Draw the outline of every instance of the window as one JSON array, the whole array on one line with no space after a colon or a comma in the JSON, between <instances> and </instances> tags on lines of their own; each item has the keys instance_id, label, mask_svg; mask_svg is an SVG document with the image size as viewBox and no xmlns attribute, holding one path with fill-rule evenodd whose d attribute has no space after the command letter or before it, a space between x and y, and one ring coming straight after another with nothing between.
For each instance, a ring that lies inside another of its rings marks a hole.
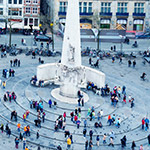
<instances>
[{"instance_id":1,"label":"window","mask_svg":"<svg viewBox=\"0 0 150 150\"><path fill-rule=\"evenodd\" d=\"M12 4L12 0L8 0L8 3L11 4Z\"/></svg>"},{"instance_id":2,"label":"window","mask_svg":"<svg viewBox=\"0 0 150 150\"><path fill-rule=\"evenodd\" d=\"M33 0L33 3L36 4L38 3L38 0Z\"/></svg>"},{"instance_id":3,"label":"window","mask_svg":"<svg viewBox=\"0 0 150 150\"><path fill-rule=\"evenodd\" d=\"M127 3L120 3L119 1L118 6L118 13L127 13Z\"/></svg>"},{"instance_id":4,"label":"window","mask_svg":"<svg viewBox=\"0 0 150 150\"><path fill-rule=\"evenodd\" d=\"M37 14L38 12L38 8L34 7L33 8L33 14Z\"/></svg>"},{"instance_id":5,"label":"window","mask_svg":"<svg viewBox=\"0 0 150 150\"><path fill-rule=\"evenodd\" d=\"M144 13L144 3L135 3L134 6L134 13Z\"/></svg>"},{"instance_id":6,"label":"window","mask_svg":"<svg viewBox=\"0 0 150 150\"><path fill-rule=\"evenodd\" d=\"M14 4L17 4L17 0L14 0Z\"/></svg>"},{"instance_id":7,"label":"window","mask_svg":"<svg viewBox=\"0 0 150 150\"><path fill-rule=\"evenodd\" d=\"M0 4L3 4L3 0L0 0Z\"/></svg>"},{"instance_id":8,"label":"window","mask_svg":"<svg viewBox=\"0 0 150 150\"><path fill-rule=\"evenodd\" d=\"M79 11L81 14L82 10L82 2L79 2Z\"/></svg>"},{"instance_id":9,"label":"window","mask_svg":"<svg viewBox=\"0 0 150 150\"><path fill-rule=\"evenodd\" d=\"M30 7L26 7L26 13L30 13L31 11Z\"/></svg>"},{"instance_id":10,"label":"window","mask_svg":"<svg viewBox=\"0 0 150 150\"><path fill-rule=\"evenodd\" d=\"M106 2L102 2L101 5L101 12L104 13L110 13L111 11L111 3Z\"/></svg>"},{"instance_id":11,"label":"window","mask_svg":"<svg viewBox=\"0 0 150 150\"><path fill-rule=\"evenodd\" d=\"M22 8L9 8L8 13L8 15L15 16L22 16Z\"/></svg>"},{"instance_id":12,"label":"window","mask_svg":"<svg viewBox=\"0 0 150 150\"><path fill-rule=\"evenodd\" d=\"M35 19L34 22L34 26L38 26L38 19Z\"/></svg>"},{"instance_id":13,"label":"window","mask_svg":"<svg viewBox=\"0 0 150 150\"><path fill-rule=\"evenodd\" d=\"M26 0L26 3L31 3L31 0Z\"/></svg>"},{"instance_id":14,"label":"window","mask_svg":"<svg viewBox=\"0 0 150 150\"><path fill-rule=\"evenodd\" d=\"M66 2L60 2L60 6L59 11L62 12L66 12L67 6L68 3Z\"/></svg>"},{"instance_id":15,"label":"window","mask_svg":"<svg viewBox=\"0 0 150 150\"><path fill-rule=\"evenodd\" d=\"M3 15L3 8L0 8L0 15Z\"/></svg>"},{"instance_id":16,"label":"window","mask_svg":"<svg viewBox=\"0 0 150 150\"><path fill-rule=\"evenodd\" d=\"M24 26L27 26L28 24L28 18L24 18Z\"/></svg>"},{"instance_id":17,"label":"window","mask_svg":"<svg viewBox=\"0 0 150 150\"><path fill-rule=\"evenodd\" d=\"M88 13L92 13L92 2L89 2L88 5Z\"/></svg>"},{"instance_id":18,"label":"window","mask_svg":"<svg viewBox=\"0 0 150 150\"><path fill-rule=\"evenodd\" d=\"M33 19L31 17L29 20L29 25L33 25Z\"/></svg>"},{"instance_id":19,"label":"window","mask_svg":"<svg viewBox=\"0 0 150 150\"><path fill-rule=\"evenodd\" d=\"M22 4L22 0L19 0L19 4Z\"/></svg>"},{"instance_id":20,"label":"window","mask_svg":"<svg viewBox=\"0 0 150 150\"><path fill-rule=\"evenodd\" d=\"M87 2L83 2L83 12L86 13L87 11Z\"/></svg>"}]
</instances>

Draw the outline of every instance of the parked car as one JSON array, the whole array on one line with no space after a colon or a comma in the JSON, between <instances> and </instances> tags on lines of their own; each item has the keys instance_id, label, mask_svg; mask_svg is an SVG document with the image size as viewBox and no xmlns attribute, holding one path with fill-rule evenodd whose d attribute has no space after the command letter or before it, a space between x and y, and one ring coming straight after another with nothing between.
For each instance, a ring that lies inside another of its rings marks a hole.
<instances>
[{"instance_id":1,"label":"parked car","mask_svg":"<svg viewBox=\"0 0 150 150\"><path fill-rule=\"evenodd\" d=\"M48 36L39 34L40 35L35 36L35 40L38 41L43 41L51 43L52 42L52 38Z\"/></svg>"},{"instance_id":2,"label":"parked car","mask_svg":"<svg viewBox=\"0 0 150 150\"><path fill-rule=\"evenodd\" d=\"M136 38L139 39L150 39L150 33L148 31L147 33L143 33L136 35Z\"/></svg>"}]
</instances>

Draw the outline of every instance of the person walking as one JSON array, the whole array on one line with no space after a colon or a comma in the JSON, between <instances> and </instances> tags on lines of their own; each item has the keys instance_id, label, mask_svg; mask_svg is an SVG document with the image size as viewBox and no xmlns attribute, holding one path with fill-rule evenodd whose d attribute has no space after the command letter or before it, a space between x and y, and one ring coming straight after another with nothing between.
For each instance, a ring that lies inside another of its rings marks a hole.
<instances>
[{"instance_id":1,"label":"person walking","mask_svg":"<svg viewBox=\"0 0 150 150\"><path fill-rule=\"evenodd\" d=\"M91 128L89 132L90 138L90 140L92 140L93 132Z\"/></svg>"},{"instance_id":2,"label":"person walking","mask_svg":"<svg viewBox=\"0 0 150 150\"><path fill-rule=\"evenodd\" d=\"M85 150L88 150L88 139L85 143Z\"/></svg>"},{"instance_id":3,"label":"person walking","mask_svg":"<svg viewBox=\"0 0 150 150\"><path fill-rule=\"evenodd\" d=\"M103 144L106 144L106 136L107 138L106 134L106 132L103 136Z\"/></svg>"},{"instance_id":4,"label":"person walking","mask_svg":"<svg viewBox=\"0 0 150 150\"><path fill-rule=\"evenodd\" d=\"M89 145L89 150L92 150L93 145L92 140L90 140Z\"/></svg>"},{"instance_id":5,"label":"person walking","mask_svg":"<svg viewBox=\"0 0 150 150\"><path fill-rule=\"evenodd\" d=\"M1 131L3 134L4 128L4 124L1 124Z\"/></svg>"},{"instance_id":6,"label":"person walking","mask_svg":"<svg viewBox=\"0 0 150 150\"><path fill-rule=\"evenodd\" d=\"M36 139L39 139L39 135L40 137L39 133L39 129L36 134Z\"/></svg>"},{"instance_id":7,"label":"person walking","mask_svg":"<svg viewBox=\"0 0 150 150\"><path fill-rule=\"evenodd\" d=\"M147 138L148 138L148 143L150 146L150 133Z\"/></svg>"},{"instance_id":8,"label":"person walking","mask_svg":"<svg viewBox=\"0 0 150 150\"><path fill-rule=\"evenodd\" d=\"M25 150L26 146L26 138L24 136L23 141L23 150Z\"/></svg>"},{"instance_id":9,"label":"person walking","mask_svg":"<svg viewBox=\"0 0 150 150\"><path fill-rule=\"evenodd\" d=\"M134 59L133 63L133 67L134 69L136 65L136 61Z\"/></svg>"},{"instance_id":10,"label":"person walking","mask_svg":"<svg viewBox=\"0 0 150 150\"><path fill-rule=\"evenodd\" d=\"M97 135L96 140L96 142L97 140L96 145L99 146L99 142L100 140L99 135Z\"/></svg>"},{"instance_id":11,"label":"person walking","mask_svg":"<svg viewBox=\"0 0 150 150\"><path fill-rule=\"evenodd\" d=\"M83 136L86 137L86 136L87 131L85 127L83 130Z\"/></svg>"},{"instance_id":12,"label":"person walking","mask_svg":"<svg viewBox=\"0 0 150 150\"><path fill-rule=\"evenodd\" d=\"M135 150L136 145L134 140L132 143L131 149L132 147L132 150Z\"/></svg>"},{"instance_id":13,"label":"person walking","mask_svg":"<svg viewBox=\"0 0 150 150\"><path fill-rule=\"evenodd\" d=\"M68 137L67 142L67 150L69 150L71 147L71 141L70 137Z\"/></svg>"},{"instance_id":14,"label":"person walking","mask_svg":"<svg viewBox=\"0 0 150 150\"><path fill-rule=\"evenodd\" d=\"M19 146L19 140L17 136L15 139L15 146L17 150Z\"/></svg>"},{"instance_id":15,"label":"person walking","mask_svg":"<svg viewBox=\"0 0 150 150\"><path fill-rule=\"evenodd\" d=\"M145 118L143 118L142 121L142 130L144 130L145 120Z\"/></svg>"},{"instance_id":16,"label":"person walking","mask_svg":"<svg viewBox=\"0 0 150 150\"><path fill-rule=\"evenodd\" d=\"M52 100L50 98L48 104L49 104L49 108L51 108L52 104Z\"/></svg>"},{"instance_id":17,"label":"person walking","mask_svg":"<svg viewBox=\"0 0 150 150\"><path fill-rule=\"evenodd\" d=\"M87 119L85 117L84 124L84 128L86 128L87 124Z\"/></svg>"},{"instance_id":18,"label":"person walking","mask_svg":"<svg viewBox=\"0 0 150 150\"><path fill-rule=\"evenodd\" d=\"M21 126L20 121L17 125L18 132L20 132L20 130Z\"/></svg>"},{"instance_id":19,"label":"person walking","mask_svg":"<svg viewBox=\"0 0 150 150\"><path fill-rule=\"evenodd\" d=\"M110 142L108 146L110 146L114 147L113 137L112 139L110 136Z\"/></svg>"}]
</instances>

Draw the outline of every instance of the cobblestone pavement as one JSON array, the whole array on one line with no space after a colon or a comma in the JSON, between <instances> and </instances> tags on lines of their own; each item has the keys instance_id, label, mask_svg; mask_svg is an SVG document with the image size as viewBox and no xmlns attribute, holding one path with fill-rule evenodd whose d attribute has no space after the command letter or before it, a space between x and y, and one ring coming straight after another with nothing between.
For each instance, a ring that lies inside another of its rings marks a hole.
<instances>
[{"instance_id":1,"label":"cobblestone pavement","mask_svg":"<svg viewBox=\"0 0 150 150\"><path fill-rule=\"evenodd\" d=\"M53 99L50 94L51 90L57 86L52 85L47 87L41 88L31 86L29 82L32 76L36 74L36 68L39 64L38 63L38 56L36 59L32 59L31 56L26 56L23 54L16 56L8 56L5 58L0 59L0 70L1 76L3 68L9 69L10 67L9 60L17 58L21 60L21 67L12 67L15 71L15 77L10 77L7 79L1 78L2 81L6 81L6 89L0 89L1 96L0 115L0 122L5 124L9 121L9 125L12 130L12 136L8 139L5 133L0 133L0 142L2 150L6 149L11 150L15 149L14 136L18 135L16 123L15 121L10 121L10 114L12 110L16 110L18 114L18 122L20 122L23 127L29 123L31 130L31 137L27 137L29 147L33 150L36 150L38 144L48 147L54 147L60 144L64 150L66 149L66 144L63 131L59 129L59 132L54 132L54 122L59 115L63 114L65 110L67 114L67 122L66 129L69 129L73 136L74 143L72 145L72 149L75 150L84 149L85 140L88 139L89 141L89 133L86 139L82 136L83 126L83 121L87 116L87 109L91 106L95 106L96 113L103 108L104 116L102 120L103 128L101 129L94 129L94 121L88 121L87 134L91 128L92 128L94 132L93 138L94 150L121 150L120 140L125 134L127 137L127 145L126 150L131 149L131 142L134 140L137 146L137 150L139 149L139 145L143 143L145 150L149 150L147 139L147 135L149 134L149 130L147 131L141 131L141 121L143 117L150 117L149 101L150 91L150 73L150 67L148 63L145 65L142 64L143 59L139 55L136 59L137 64L135 68L131 67L129 68L127 64L128 59L123 58L123 63L119 65L119 61L120 60L116 59L115 63L111 63L111 59L107 58L100 60L100 67L97 69L105 73L106 77L106 82L111 88L111 89L115 86L121 86L121 88L124 84L127 88L127 104L123 104L121 98L116 108L112 107L110 103L110 97L108 96L103 98L89 91L84 90L89 96L89 100L82 109L81 117L82 117L81 127L77 129L76 125L70 121L70 112L74 110L77 106L74 104L69 104L61 102L57 100L58 106L56 110L53 107L49 108L47 103L50 97ZM42 128L38 128L34 126L34 120L36 119L37 113L35 109L30 109L29 105L29 101L33 98L38 101L41 99L43 100L44 110L46 113L46 119L45 123L42 123ZM109 130L113 130L115 134L115 138L114 142L115 146L114 148L107 146L109 142L109 137L107 137L107 144L105 145L102 144L102 134L111 132ZM116 129L115 125L109 127L107 123L107 118L108 114L114 114L115 112L116 116L121 118L121 127ZM7 102L3 102L3 96L6 91L13 91L17 94L17 99L16 103L12 101L11 103ZM59 62L60 57L42 57L45 63ZM131 109L128 100L128 95L132 95L135 99L135 107ZM26 122L23 122L22 117L23 113L28 109L30 111L30 115ZM143 72L147 72L147 79L149 80L144 81L140 80L140 76ZM100 134L100 147L96 147L96 135ZM88 57L83 57L82 59L83 65L89 66L88 63ZM36 136L37 129L40 133L40 137L37 141ZM23 149L22 148L22 141L19 145L19 150ZM95 63L96 58L92 58ZM47 149L45 148L41 148L42 150ZM33 144L29 143L33 141Z\"/></svg>"}]
</instances>

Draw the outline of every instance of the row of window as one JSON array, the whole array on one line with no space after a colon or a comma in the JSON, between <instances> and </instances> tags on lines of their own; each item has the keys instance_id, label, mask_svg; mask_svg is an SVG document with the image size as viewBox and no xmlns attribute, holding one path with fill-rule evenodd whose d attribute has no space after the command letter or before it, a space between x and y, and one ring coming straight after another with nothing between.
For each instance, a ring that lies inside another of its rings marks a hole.
<instances>
[{"instance_id":1,"label":"row of window","mask_svg":"<svg viewBox=\"0 0 150 150\"><path fill-rule=\"evenodd\" d=\"M30 26L28 25L38 26L38 19L28 18L24 18L24 26Z\"/></svg>"},{"instance_id":2,"label":"row of window","mask_svg":"<svg viewBox=\"0 0 150 150\"><path fill-rule=\"evenodd\" d=\"M91 13L92 11L92 2L79 2L79 9L80 13ZM101 2L101 12L104 13L110 13L111 11L111 2ZM120 13L127 13L127 11L128 3L126 2L118 2L117 12ZM134 13L144 13L144 3L134 3ZM60 4L59 11L62 12L66 12L67 7L68 3L66 2L60 2Z\"/></svg>"},{"instance_id":3,"label":"row of window","mask_svg":"<svg viewBox=\"0 0 150 150\"><path fill-rule=\"evenodd\" d=\"M23 2L23 0L8 0L8 4L22 4ZM32 4L37 4L39 0L25 0L25 3L29 4L34 3ZM0 0L0 4L2 2L3 4L3 0Z\"/></svg>"},{"instance_id":4,"label":"row of window","mask_svg":"<svg viewBox=\"0 0 150 150\"><path fill-rule=\"evenodd\" d=\"M26 7L25 9L25 13L28 14L30 14L31 13L31 9L32 10L32 14L38 14L38 8L36 7L30 8L32 7Z\"/></svg>"},{"instance_id":5,"label":"row of window","mask_svg":"<svg viewBox=\"0 0 150 150\"><path fill-rule=\"evenodd\" d=\"M8 15L11 16L22 16L22 8L9 8L8 11ZM36 7L30 8L32 7L26 7L25 10L26 15L27 14L31 14L31 12L32 10L32 14L38 14L38 8ZM3 8L0 8L0 15L3 15Z\"/></svg>"}]
</instances>

